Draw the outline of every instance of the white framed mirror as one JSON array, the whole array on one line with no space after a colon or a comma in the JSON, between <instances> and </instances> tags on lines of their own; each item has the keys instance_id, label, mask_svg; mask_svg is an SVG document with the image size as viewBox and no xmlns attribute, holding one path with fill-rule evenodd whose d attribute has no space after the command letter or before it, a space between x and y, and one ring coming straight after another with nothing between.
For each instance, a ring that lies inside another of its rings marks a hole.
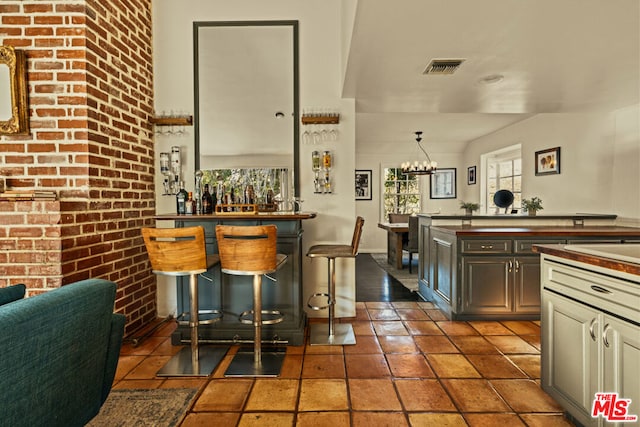
<instances>
[{"instance_id":1,"label":"white framed mirror","mask_svg":"<svg viewBox=\"0 0 640 427\"><path fill-rule=\"evenodd\" d=\"M23 51L17 50L11 46L0 46L0 135L5 135L28 134L28 109L26 85L26 57Z\"/></svg>"},{"instance_id":2,"label":"white framed mirror","mask_svg":"<svg viewBox=\"0 0 640 427\"><path fill-rule=\"evenodd\" d=\"M195 96L194 119L196 170L255 168L281 168L293 171L293 192L298 195L299 106L298 93L298 21L225 21L221 22L194 22L194 68Z\"/></svg>"}]
</instances>

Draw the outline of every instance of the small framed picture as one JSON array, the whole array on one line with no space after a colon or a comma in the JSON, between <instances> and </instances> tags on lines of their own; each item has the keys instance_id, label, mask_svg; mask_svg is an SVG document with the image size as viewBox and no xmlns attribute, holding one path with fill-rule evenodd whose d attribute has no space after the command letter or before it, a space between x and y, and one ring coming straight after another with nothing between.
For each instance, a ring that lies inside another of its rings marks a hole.
<instances>
[{"instance_id":1,"label":"small framed picture","mask_svg":"<svg viewBox=\"0 0 640 427\"><path fill-rule=\"evenodd\" d=\"M372 170L355 170L355 200L372 200L372 192L371 188L372 180Z\"/></svg>"},{"instance_id":2,"label":"small framed picture","mask_svg":"<svg viewBox=\"0 0 640 427\"><path fill-rule=\"evenodd\" d=\"M476 184L476 166L470 166L472 167L468 167L467 181L468 185L471 185Z\"/></svg>"},{"instance_id":3,"label":"small framed picture","mask_svg":"<svg viewBox=\"0 0 640 427\"><path fill-rule=\"evenodd\" d=\"M447 169L437 169L430 177L430 199L449 199L456 198L456 168L449 168Z\"/></svg>"},{"instance_id":4,"label":"small framed picture","mask_svg":"<svg viewBox=\"0 0 640 427\"><path fill-rule=\"evenodd\" d=\"M560 174L560 147L556 147L554 148L548 149L535 152L535 176L554 174Z\"/></svg>"}]
</instances>

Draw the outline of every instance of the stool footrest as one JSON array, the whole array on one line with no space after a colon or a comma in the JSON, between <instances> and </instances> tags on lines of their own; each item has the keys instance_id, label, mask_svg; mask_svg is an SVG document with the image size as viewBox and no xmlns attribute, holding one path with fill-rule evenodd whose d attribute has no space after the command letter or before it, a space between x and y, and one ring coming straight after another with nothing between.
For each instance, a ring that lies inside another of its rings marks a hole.
<instances>
[{"instance_id":1,"label":"stool footrest","mask_svg":"<svg viewBox=\"0 0 640 427\"><path fill-rule=\"evenodd\" d=\"M282 312L275 310L261 310L261 315L276 316L275 318L263 319L262 322L263 325L268 325L280 323L284 320L284 315ZM239 321L244 324L254 325L254 310L243 311L239 316Z\"/></svg>"},{"instance_id":2,"label":"stool footrest","mask_svg":"<svg viewBox=\"0 0 640 427\"><path fill-rule=\"evenodd\" d=\"M331 305L335 305L335 300L332 300L331 296L329 294L325 293L316 293L312 295L311 295L308 300L307 302L307 306L313 310L317 311L326 309L330 307ZM319 306L313 305L311 304L311 300L318 297L326 297L327 299L327 304L323 306Z\"/></svg>"},{"instance_id":3,"label":"stool footrest","mask_svg":"<svg viewBox=\"0 0 640 427\"><path fill-rule=\"evenodd\" d=\"M205 325L212 324L216 322L220 321L223 316L223 312L220 310L211 309L213 310L199 310L198 313L199 325ZM179 325L190 325L190 320L184 320L186 319L190 319L190 312L184 312L179 315L176 319ZM213 315L216 316L208 319L200 320L202 315L203 317L209 315Z\"/></svg>"}]
</instances>

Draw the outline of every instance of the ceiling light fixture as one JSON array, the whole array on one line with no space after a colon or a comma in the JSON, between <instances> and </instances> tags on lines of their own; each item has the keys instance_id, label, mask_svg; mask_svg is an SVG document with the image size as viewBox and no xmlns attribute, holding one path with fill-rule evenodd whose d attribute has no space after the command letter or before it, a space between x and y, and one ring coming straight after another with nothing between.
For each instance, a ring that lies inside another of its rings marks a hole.
<instances>
[{"instance_id":1,"label":"ceiling light fixture","mask_svg":"<svg viewBox=\"0 0 640 427\"><path fill-rule=\"evenodd\" d=\"M437 167L437 163L431 160L428 154L424 149L421 143L422 137L422 131L415 131L417 145L419 149L423 152L427 159L421 163L417 160L412 163L410 162L406 162L401 165L401 169L403 174L414 175L428 175L432 174L436 171Z\"/></svg>"}]
</instances>

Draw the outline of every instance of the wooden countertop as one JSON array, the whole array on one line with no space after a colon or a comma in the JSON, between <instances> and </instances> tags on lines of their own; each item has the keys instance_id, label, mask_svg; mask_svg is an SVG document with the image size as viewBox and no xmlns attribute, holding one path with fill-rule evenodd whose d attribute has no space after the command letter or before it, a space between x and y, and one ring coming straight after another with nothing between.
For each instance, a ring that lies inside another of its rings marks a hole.
<instances>
[{"instance_id":1,"label":"wooden countertop","mask_svg":"<svg viewBox=\"0 0 640 427\"><path fill-rule=\"evenodd\" d=\"M240 219L249 221L262 220L303 220L315 218L317 213L313 212L300 212L296 213L292 212L261 212L254 214L231 213L219 214L191 215L178 215L174 213L170 214L162 214L154 216L154 219L159 220L199 221L214 220L238 220Z\"/></svg>"},{"instance_id":2,"label":"wooden countertop","mask_svg":"<svg viewBox=\"0 0 640 427\"><path fill-rule=\"evenodd\" d=\"M632 227L608 226L583 226L579 227L557 226L520 226L516 227L494 226L446 226L431 226L431 229L437 230L459 236L610 236L635 237L640 238L640 228Z\"/></svg>"},{"instance_id":3,"label":"wooden countertop","mask_svg":"<svg viewBox=\"0 0 640 427\"><path fill-rule=\"evenodd\" d=\"M533 245L533 251L542 254L546 254L601 267L640 276L640 264L632 263L615 259L592 255L580 252L577 252L566 249L564 245Z\"/></svg>"},{"instance_id":4,"label":"wooden countertop","mask_svg":"<svg viewBox=\"0 0 640 427\"><path fill-rule=\"evenodd\" d=\"M558 220L562 219L573 220L612 220L617 218L617 215L613 214L590 214L586 213L566 214L548 214L538 213L537 215L533 216L518 214L502 214L484 215L480 214L468 215L446 214L439 214L419 213L418 216L428 217L434 219L474 219L509 220L530 220L534 221L539 220Z\"/></svg>"}]
</instances>

